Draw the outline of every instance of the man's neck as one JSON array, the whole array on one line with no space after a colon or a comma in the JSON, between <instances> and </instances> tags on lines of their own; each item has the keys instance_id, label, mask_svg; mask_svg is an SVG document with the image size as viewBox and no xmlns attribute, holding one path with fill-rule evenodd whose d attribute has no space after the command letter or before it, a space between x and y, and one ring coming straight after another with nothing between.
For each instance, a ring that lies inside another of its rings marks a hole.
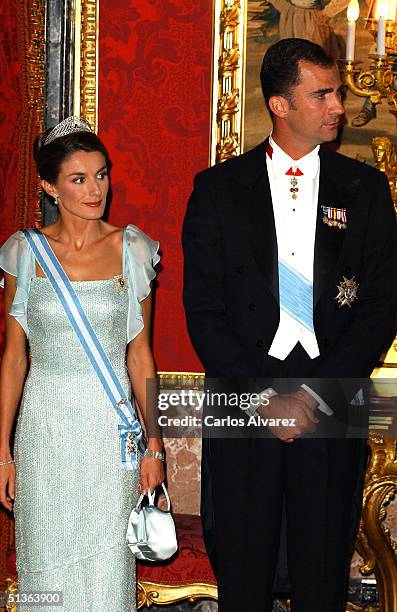
<instances>
[{"instance_id":1,"label":"man's neck","mask_svg":"<svg viewBox=\"0 0 397 612\"><path fill-rule=\"evenodd\" d=\"M316 148L317 144L312 144L299 142L295 141L290 135L283 134L273 128L272 139L290 158L294 160L298 160L308 154Z\"/></svg>"}]
</instances>

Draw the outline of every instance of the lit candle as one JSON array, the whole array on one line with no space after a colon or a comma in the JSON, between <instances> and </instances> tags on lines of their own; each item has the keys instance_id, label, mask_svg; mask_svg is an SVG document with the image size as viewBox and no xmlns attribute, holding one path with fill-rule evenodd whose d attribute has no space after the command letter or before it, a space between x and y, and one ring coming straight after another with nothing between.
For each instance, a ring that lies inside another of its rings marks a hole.
<instances>
[{"instance_id":1,"label":"lit candle","mask_svg":"<svg viewBox=\"0 0 397 612\"><path fill-rule=\"evenodd\" d=\"M386 19L388 12L388 7L387 3L383 0L378 0L378 20L377 43L377 55L381 56L385 55L385 49Z\"/></svg>"},{"instance_id":2,"label":"lit candle","mask_svg":"<svg viewBox=\"0 0 397 612\"><path fill-rule=\"evenodd\" d=\"M388 19L394 21L396 20L397 4L397 0L390 0L389 5L388 15Z\"/></svg>"},{"instance_id":3,"label":"lit candle","mask_svg":"<svg viewBox=\"0 0 397 612\"><path fill-rule=\"evenodd\" d=\"M348 25L346 47L346 60L353 61L354 59L355 40L356 22L359 16L359 7L358 0L351 0L348 7L347 12Z\"/></svg>"}]
</instances>

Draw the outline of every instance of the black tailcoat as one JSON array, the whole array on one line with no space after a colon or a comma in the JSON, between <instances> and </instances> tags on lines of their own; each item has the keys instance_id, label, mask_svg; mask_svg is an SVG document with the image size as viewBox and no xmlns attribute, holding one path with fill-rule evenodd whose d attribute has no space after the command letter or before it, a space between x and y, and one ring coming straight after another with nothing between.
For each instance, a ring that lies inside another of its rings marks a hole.
<instances>
[{"instance_id":1,"label":"black tailcoat","mask_svg":"<svg viewBox=\"0 0 397 612\"><path fill-rule=\"evenodd\" d=\"M203 363L208 376L282 376L286 373L283 363L267 355L279 323L278 270L277 241L263 142L253 150L202 172L196 176L194 190L189 201L183 229L183 244L185 255L185 274L184 299L188 328L194 346ZM395 217L386 176L372 167L320 147L320 177L314 263L314 326L321 355L313 360L308 359L304 375L315 378L363 378L370 375L382 352L392 339L395 330L397 261ZM354 278L359 285L358 297L352 305L340 307L336 299L337 286L344 278ZM322 205L346 209L347 230L331 227L322 221Z\"/></svg>"},{"instance_id":2,"label":"black tailcoat","mask_svg":"<svg viewBox=\"0 0 397 612\"><path fill-rule=\"evenodd\" d=\"M284 362L267 355L279 323L278 268L277 239L266 162L264 142L251 151L197 174L182 230L185 265L184 301L189 334L209 378L260 377L271 387L273 378L305 379L342 418L358 386L347 379L368 378L395 333L397 282L397 241L395 217L386 176L371 167L321 147L318 209L314 253L314 327L321 355L312 361L298 346ZM271 610L271 592L283 503L286 507L290 575L296 612L318 612L319 600L327 592L327 604L322 603L322 612L343 610L346 579L359 510L365 454L361 440L298 440L289 445L275 439L255 440L210 440L203 443L202 510L207 548L217 574L220 611ZM336 298L337 286L345 277L358 283L357 299L350 305L340 306ZM342 230L323 223L322 205L346 210L347 228ZM252 582L261 584L263 592L261 609L251 590ZM252 499L256 499L262 512L253 512Z\"/></svg>"}]
</instances>

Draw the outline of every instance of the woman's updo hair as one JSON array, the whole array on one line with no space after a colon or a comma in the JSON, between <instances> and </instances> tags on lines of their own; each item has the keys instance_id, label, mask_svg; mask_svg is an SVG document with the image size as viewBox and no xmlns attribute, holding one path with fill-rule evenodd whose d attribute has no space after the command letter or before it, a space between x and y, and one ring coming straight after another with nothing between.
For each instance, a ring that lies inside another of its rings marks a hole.
<instances>
[{"instance_id":1,"label":"woman's updo hair","mask_svg":"<svg viewBox=\"0 0 397 612\"><path fill-rule=\"evenodd\" d=\"M111 166L108 151L100 139L95 133L88 131L77 131L51 140L47 145L46 140L50 134L53 128L50 128L35 138L33 149L33 155L40 178L52 184L55 184L59 175L61 164L70 156L74 153L79 151L90 152L99 152L103 154L105 158L107 166Z\"/></svg>"}]
</instances>

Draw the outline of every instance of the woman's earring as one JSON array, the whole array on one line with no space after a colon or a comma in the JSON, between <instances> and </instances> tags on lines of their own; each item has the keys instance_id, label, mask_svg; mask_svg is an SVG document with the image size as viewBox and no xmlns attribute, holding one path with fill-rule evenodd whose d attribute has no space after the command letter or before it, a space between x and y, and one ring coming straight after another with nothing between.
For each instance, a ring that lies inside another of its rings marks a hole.
<instances>
[{"instance_id":1,"label":"woman's earring","mask_svg":"<svg viewBox=\"0 0 397 612\"><path fill-rule=\"evenodd\" d=\"M54 202L57 207L59 204L59 196L56 194L54 197Z\"/></svg>"}]
</instances>

